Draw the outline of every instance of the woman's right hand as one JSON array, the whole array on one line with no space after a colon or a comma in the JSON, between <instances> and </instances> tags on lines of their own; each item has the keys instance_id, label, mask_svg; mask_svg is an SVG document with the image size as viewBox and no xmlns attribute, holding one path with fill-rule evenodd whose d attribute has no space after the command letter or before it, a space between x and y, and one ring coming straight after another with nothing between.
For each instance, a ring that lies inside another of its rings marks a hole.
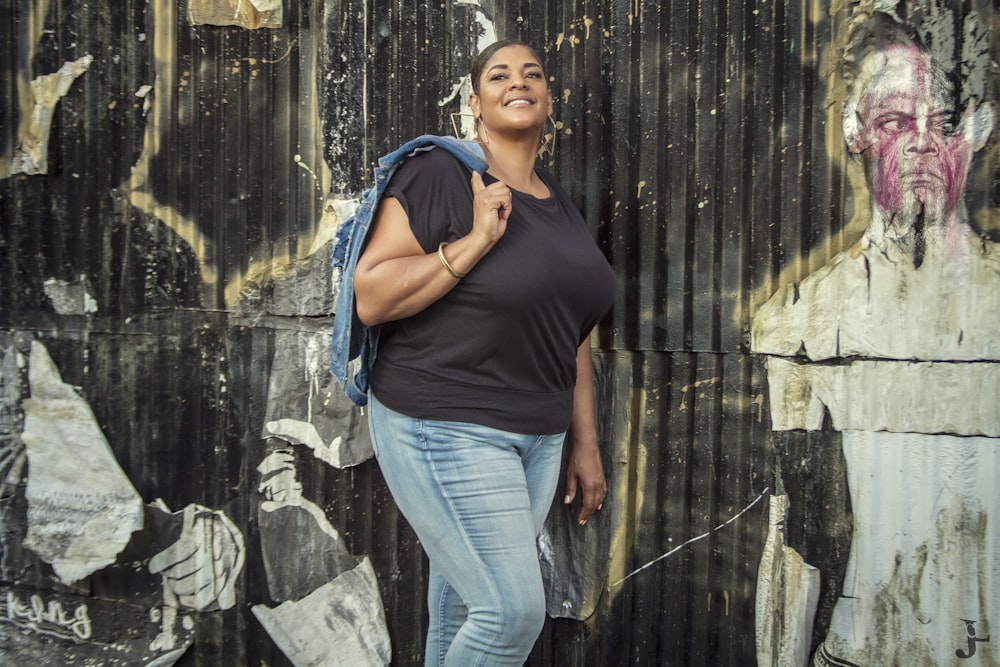
<instances>
[{"instance_id":1,"label":"woman's right hand","mask_svg":"<svg viewBox=\"0 0 1000 667\"><path fill-rule=\"evenodd\" d=\"M456 279L443 267L437 252L425 252L414 235L406 212L395 197L385 197L376 212L366 247L359 258L354 275L357 313L362 322L369 326L414 315L436 301L458 284ZM473 229L469 234L448 244L447 259L453 268L461 274L468 273L492 248L504 234L511 209L511 190L499 181L486 187L479 173L472 174L473 208Z\"/></svg>"},{"instance_id":2,"label":"woman's right hand","mask_svg":"<svg viewBox=\"0 0 1000 667\"><path fill-rule=\"evenodd\" d=\"M473 209L474 217L472 234L479 235L484 239L490 248L498 242L505 232L512 206L512 198L510 188L502 182L498 181L487 186L478 172L473 171L471 178L471 184L473 196Z\"/></svg>"}]
</instances>

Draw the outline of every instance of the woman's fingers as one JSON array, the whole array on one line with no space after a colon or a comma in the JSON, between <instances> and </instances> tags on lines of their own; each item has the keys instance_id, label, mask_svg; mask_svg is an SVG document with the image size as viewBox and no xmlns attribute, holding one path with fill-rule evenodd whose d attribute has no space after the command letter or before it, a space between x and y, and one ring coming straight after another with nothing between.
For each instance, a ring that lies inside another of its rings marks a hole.
<instances>
[{"instance_id":1,"label":"woman's fingers","mask_svg":"<svg viewBox=\"0 0 1000 667\"><path fill-rule=\"evenodd\" d=\"M510 189L503 183L499 181L486 186L479 173L474 171L470 179L473 195L474 217L474 225L486 234L493 243L503 235L512 205Z\"/></svg>"}]
</instances>

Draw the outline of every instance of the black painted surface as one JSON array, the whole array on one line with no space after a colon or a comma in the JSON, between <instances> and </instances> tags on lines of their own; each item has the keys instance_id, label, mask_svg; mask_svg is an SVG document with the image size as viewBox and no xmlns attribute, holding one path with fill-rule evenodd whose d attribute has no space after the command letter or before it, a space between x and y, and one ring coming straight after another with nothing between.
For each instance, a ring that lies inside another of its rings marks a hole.
<instances>
[{"instance_id":1,"label":"black painted surface","mask_svg":"<svg viewBox=\"0 0 1000 667\"><path fill-rule=\"evenodd\" d=\"M25 83L89 52L96 60L57 105L49 143L49 174L0 178L0 329L32 335L47 346L63 376L87 400L119 463L146 503L160 497L174 511L192 502L224 510L244 532L248 554L233 610L201 613L181 665L289 664L249 611L252 604L270 603L257 519L257 466L269 446L260 436L278 329L317 331L329 311L259 318L225 295L258 261L304 255L318 229L325 197L354 196L367 185L376 158L417 133L450 133L453 104L438 106L464 72L478 38L475 7L451 2L312 0L285 4L285 27L268 31L188 25L179 4L133 0L101 4L53 0L36 42L31 42L28 0L11 0L0 7L0 158L14 151ZM825 144L827 91L824 60L837 17L807 13L809 3L579 1L575 3L482 2L500 37L522 37L540 49L552 77L560 132L555 155L544 159L570 191L619 276L616 304L597 334L599 426L618 520L595 538L612 545L605 590L589 620L549 619L529 665L754 665L754 595L757 565L767 526L766 497L785 488L810 502L791 506L789 543L826 572L816 636L838 591L850 518L836 433L774 437L769 431L764 370L749 353L747 334L752 309L773 291L781 271L840 233L852 203L844 174ZM300 456L298 477L355 556L370 556L378 578L396 665L421 663L426 563L411 531L395 508L373 460L342 470ZM162 208L159 216L130 202L126 185L148 142L149 113L135 91L165 75L171 99L144 189ZM73 593L92 598L95 612L154 593L124 564L83 584ZM85 285L99 305L94 314L56 314L43 286L52 278ZM2 589L67 595L38 564L3 570ZM969 203L999 201L995 167L974 182ZM326 160L332 184L325 193L293 158ZM45 644L27 643L24 662L48 662ZM154 62L165 37L171 67ZM289 555L308 567L311 557L288 544ZM318 94L319 120L310 115L306 96ZM0 622L0 633L23 640L23 634Z\"/></svg>"}]
</instances>

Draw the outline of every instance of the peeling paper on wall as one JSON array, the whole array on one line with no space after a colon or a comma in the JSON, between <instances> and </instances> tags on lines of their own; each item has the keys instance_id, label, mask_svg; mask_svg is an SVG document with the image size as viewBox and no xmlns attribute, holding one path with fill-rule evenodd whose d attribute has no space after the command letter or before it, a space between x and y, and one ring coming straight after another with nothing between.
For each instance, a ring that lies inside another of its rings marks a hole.
<instances>
[{"instance_id":1,"label":"peeling paper on wall","mask_svg":"<svg viewBox=\"0 0 1000 667\"><path fill-rule=\"evenodd\" d=\"M356 568L341 575L326 585L300 600L286 602L273 609L263 605L254 606L252 611L270 636L296 667L356 667L389 665L391 658L391 646L375 575L369 559L365 558Z\"/></svg>"},{"instance_id":2,"label":"peeling paper on wall","mask_svg":"<svg viewBox=\"0 0 1000 667\"><path fill-rule=\"evenodd\" d=\"M329 371L330 332L277 331L275 341L276 349L272 366L263 438L277 437L289 443L307 445L315 457L337 468L355 466L373 457L373 453L366 418L343 393Z\"/></svg>"},{"instance_id":3,"label":"peeling paper on wall","mask_svg":"<svg viewBox=\"0 0 1000 667\"><path fill-rule=\"evenodd\" d=\"M29 375L31 398L23 401L25 422L23 436L29 461L29 473L26 492L28 531L23 544L53 566L57 576L65 583L75 582L114 562L118 554L128 543L132 533L143 526L143 513L141 497L119 466L86 401L64 382L43 345L36 341L31 345Z\"/></svg>"},{"instance_id":4,"label":"peeling paper on wall","mask_svg":"<svg viewBox=\"0 0 1000 667\"><path fill-rule=\"evenodd\" d=\"M472 83L469 75L465 75L453 84L451 92L438 102L438 106L443 108L458 100L460 105L460 113L452 118L455 133L465 139L474 139L476 135L476 124L468 102L469 96L472 91ZM481 52L487 47L497 41L497 32L494 22L478 0L455 0L454 5L459 6L475 7L475 14L473 20L475 25L474 34L476 36L477 52Z\"/></svg>"},{"instance_id":5,"label":"peeling paper on wall","mask_svg":"<svg viewBox=\"0 0 1000 667\"><path fill-rule=\"evenodd\" d=\"M820 578L818 569L806 563L796 551L785 545L783 526L788 510L788 496L771 496L769 506L769 529L758 571L755 618L756 628L757 664L763 667L795 667L806 665L809 657L813 623L819 596Z\"/></svg>"},{"instance_id":6,"label":"peeling paper on wall","mask_svg":"<svg viewBox=\"0 0 1000 667\"><path fill-rule=\"evenodd\" d=\"M843 366L800 363L777 357L768 357L768 375L773 431L784 431L796 429L815 430L822 428L824 416L829 413L833 427L839 431L849 430L932 433L950 433L959 435L1000 437L1000 366L994 362L908 362L857 360ZM873 392L879 392L878 400L857 400ZM892 386L892 391L884 392L879 389Z\"/></svg>"},{"instance_id":7,"label":"peeling paper on wall","mask_svg":"<svg viewBox=\"0 0 1000 667\"><path fill-rule=\"evenodd\" d=\"M340 575L355 568L359 562L350 552L339 533L329 521L321 508L302 494L302 485L297 479L295 455L291 450L277 450L270 454L256 467L262 478L258 490L263 497L258 509L258 522L263 563L271 599L280 602L300 599L325 585ZM288 549L288 544L295 544L295 554L309 554L310 564L308 568L301 567L300 559Z\"/></svg>"},{"instance_id":8,"label":"peeling paper on wall","mask_svg":"<svg viewBox=\"0 0 1000 667\"><path fill-rule=\"evenodd\" d=\"M334 467L339 468L345 467L341 455L341 447L344 439L340 436L335 436L330 443L326 443L313 424L295 419L282 419L276 421L268 422L265 427L268 435L280 438L293 444L303 444L312 449L316 457Z\"/></svg>"},{"instance_id":9,"label":"peeling paper on wall","mask_svg":"<svg viewBox=\"0 0 1000 667\"><path fill-rule=\"evenodd\" d=\"M12 160L11 175L20 173L35 175L48 173L47 157L49 136L56 104L67 94L74 81L81 75L88 70L93 61L93 56L88 54L75 61L66 63L55 73L38 77L31 82L32 106L30 113L30 121L26 127L26 136L20 137Z\"/></svg>"},{"instance_id":10,"label":"peeling paper on wall","mask_svg":"<svg viewBox=\"0 0 1000 667\"><path fill-rule=\"evenodd\" d=\"M755 314L752 325L752 350L758 353L787 356L805 355L812 361L852 357L907 360L975 361L1000 359L1000 308L987 306L995 303L1000 267L1000 244L986 243L970 232L956 237L951 258L924 264L920 269L889 259L866 238L799 282L781 287Z\"/></svg>"},{"instance_id":11,"label":"peeling paper on wall","mask_svg":"<svg viewBox=\"0 0 1000 667\"><path fill-rule=\"evenodd\" d=\"M308 254L312 255L323 250L326 245L332 243L336 235L336 231L356 210L360 202L360 198L344 198L330 194L324 203L323 212L316 235L313 240Z\"/></svg>"},{"instance_id":12,"label":"peeling paper on wall","mask_svg":"<svg viewBox=\"0 0 1000 667\"><path fill-rule=\"evenodd\" d=\"M283 20L283 8L281 0L191 0L188 11L189 22L193 25L237 26L250 29L269 28L281 28Z\"/></svg>"},{"instance_id":13,"label":"peeling paper on wall","mask_svg":"<svg viewBox=\"0 0 1000 667\"><path fill-rule=\"evenodd\" d=\"M86 276L81 276L78 282L71 282L55 279L46 280L43 285L44 292L49 299L54 309L58 314L67 315L80 315L91 314L98 311L98 306L90 291Z\"/></svg>"}]
</instances>

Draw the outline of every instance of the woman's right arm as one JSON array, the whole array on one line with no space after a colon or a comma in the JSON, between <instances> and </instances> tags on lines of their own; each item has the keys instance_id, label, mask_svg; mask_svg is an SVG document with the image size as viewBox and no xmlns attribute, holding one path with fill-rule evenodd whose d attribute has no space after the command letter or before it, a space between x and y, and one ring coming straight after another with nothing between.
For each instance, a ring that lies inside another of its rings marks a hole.
<instances>
[{"instance_id":1,"label":"woman's right arm","mask_svg":"<svg viewBox=\"0 0 1000 667\"><path fill-rule=\"evenodd\" d=\"M355 301L359 317L364 324L370 326L415 315L445 295L458 284L458 280L445 268L436 251L426 254L412 231L406 212L395 197L387 197L380 202L366 246L357 264L354 275ZM448 245L444 250L448 262L459 275L467 273L486 255L503 233L510 210L510 192L501 182L484 186L479 174L474 173L472 178L474 197L474 219L472 232Z\"/></svg>"}]
</instances>

